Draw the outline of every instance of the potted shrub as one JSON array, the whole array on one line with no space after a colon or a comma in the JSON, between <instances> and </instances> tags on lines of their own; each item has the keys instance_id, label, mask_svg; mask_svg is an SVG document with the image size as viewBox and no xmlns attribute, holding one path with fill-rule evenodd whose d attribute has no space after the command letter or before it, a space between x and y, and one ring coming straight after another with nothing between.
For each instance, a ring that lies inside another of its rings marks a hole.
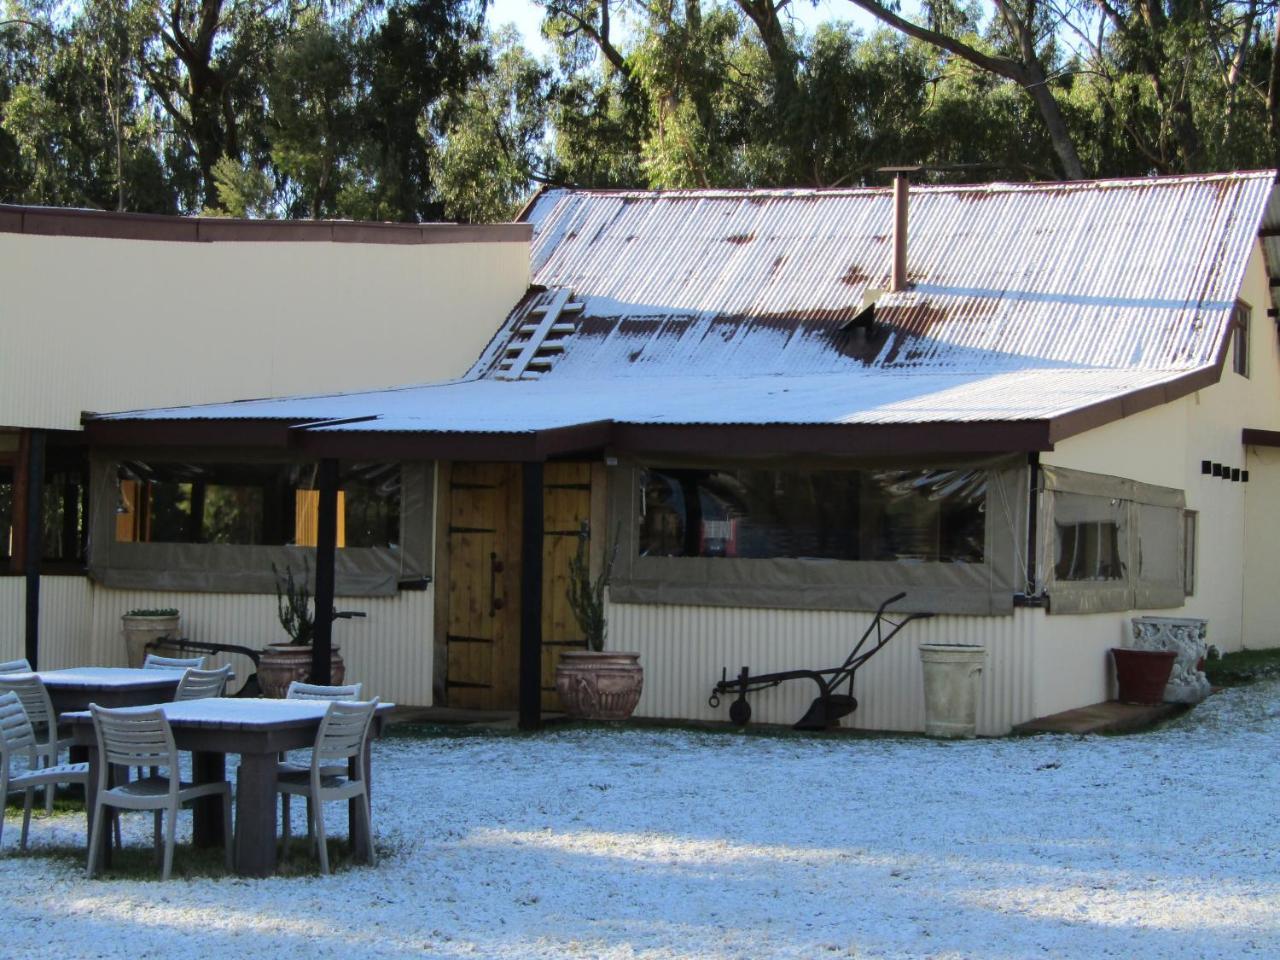
<instances>
[{"instance_id":1,"label":"potted shrub","mask_svg":"<svg viewBox=\"0 0 1280 960\"><path fill-rule=\"evenodd\" d=\"M556 685L563 709L572 718L593 720L624 720L634 711L642 692L643 672L636 653L603 650L607 632L605 596L617 550L616 538L612 548L605 544L606 562L597 577L591 577L589 558L589 528L585 523L580 531L578 548L571 562L567 597L570 608L585 638L585 649L563 652L556 669Z\"/></svg>"},{"instance_id":2,"label":"potted shrub","mask_svg":"<svg viewBox=\"0 0 1280 960\"><path fill-rule=\"evenodd\" d=\"M130 667L141 668L145 660L147 645L158 640L178 637L180 628L180 614L176 608L164 608L160 609L133 609L122 615L122 627L126 648L127 663Z\"/></svg>"},{"instance_id":3,"label":"potted shrub","mask_svg":"<svg viewBox=\"0 0 1280 960\"><path fill-rule=\"evenodd\" d=\"M290 567L286 566L283 576L273 563L272 569L275 575L278 619L289 639L284 642L268 644L260 657L257 676L261 691L265 697L284 698L291 681L310 682L315 619L313 598L308 587L310 572L305 562L301 581L295 579ZM345 678L345 665L335 645L331 650L330 661L331 683L342 684Z\"/></svg>"}]
</instances>

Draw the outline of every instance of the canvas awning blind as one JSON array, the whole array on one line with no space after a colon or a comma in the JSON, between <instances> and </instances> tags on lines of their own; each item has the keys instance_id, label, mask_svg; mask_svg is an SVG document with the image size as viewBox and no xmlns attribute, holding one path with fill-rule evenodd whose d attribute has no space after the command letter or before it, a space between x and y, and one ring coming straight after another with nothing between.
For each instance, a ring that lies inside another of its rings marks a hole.
<instances>
[{"instance_id":1,"label":"canvas awning blind","mask_svg":"<svg viewBox=\"0 0 1280 960\"><path fill-rule=\"evenodd\" d=\"M236 543L122 542L117 537L117 506L121 501L118 464L135 453L101 451L92 461L88 561L89 575L105 586L121 589L242 593L272 593L277 581L272 569L301 571L306 564L314 571L314 547L297 544L269 545ZM402 582L420 580L430 575L433 464L410 461L400 463L399 541L385 546L339 548L335 561L336 593L345 596L383 596L396 594ZM191 452L202 460L278 462L283 458L245 452L213 456L207 450ZM306 520L306 496L297 508Z\"/></svg>"},{"instance_id":2,"label":"canvas awning blind","mask_svg":"<svg viewBox=\"0 0 1280 960\"><path fill-rule=\"evenodd\" d=\"M931 462L932 467L961 466L986 472L985 536L982 562L955 562L848 560L801 557L750 558L722 556L642 556L637 539L641 500L639 476L646 463L626 462L610 469L610 534L618 536L619 550L609 594L613 602L870 611L895 592L905 591L908 597L894 608L903 611L973 614L1011 614L1014 594L1021 589L1025 559L1027 467L1021 456ZM905 466L909 461L881 459L873 462L876 467ZM860 465L845 461L843 469L855 469ZM829 460L823 466L838 469Z\"/></svg>"},{"instance_id":3,"label":"canvas awning blind","mask_svg":"<svg viewBox=\"0 0 1280 960\"><path fill-rule=\"evenodd\" d=\"M1050 613L1067 614L1177 607L1184 603L1183 565L1184 491L1127 479L1048 465L1042 467L1039 499L1037 577L1040 588L1050 596ZM1088 535L1091 539L1089 563L1072 563L1071 550ZM1106 563L1099 540L1107 540L1106 549L1116 560Z\"/></svg>"}]
</instances>

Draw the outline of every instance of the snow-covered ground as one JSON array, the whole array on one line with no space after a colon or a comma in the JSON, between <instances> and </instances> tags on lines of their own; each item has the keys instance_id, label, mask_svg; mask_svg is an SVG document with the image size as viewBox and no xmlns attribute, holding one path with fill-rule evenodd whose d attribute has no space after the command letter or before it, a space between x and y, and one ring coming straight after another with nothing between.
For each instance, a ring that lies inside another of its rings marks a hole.
<instances>
[{"instance_id":1,"label":"snow-covered ground","mask_svg":"<svg viewBox=\"0 0 1280 960\"><path fill-rule=\"evenodd\" d=\"M296 957L583 958L679 957L1184 958L1280 957L1280 681L1221 693L1166 729L1139 736L934 743L917 739L805 739L663 731L576 731L525 737L474 737L383 741L375 753L375 827L386 854L377 869L353 868L328 878L88 881L62 860L0 856L0 955L76 958ZM36 844L81 842L82 818L68 814L35 824ZM150 820L135 816L127 834L143 843ZM6 854L17 845L18 823L11 817L3 839Z\"/></svg>"}]
</instances>

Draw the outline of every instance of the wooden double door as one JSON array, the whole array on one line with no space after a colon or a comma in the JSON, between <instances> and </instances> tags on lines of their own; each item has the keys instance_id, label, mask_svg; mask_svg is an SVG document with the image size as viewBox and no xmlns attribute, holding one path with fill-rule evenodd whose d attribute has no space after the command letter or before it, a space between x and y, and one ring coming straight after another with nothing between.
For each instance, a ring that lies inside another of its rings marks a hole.
<instances>
[{"instance_id":1,"label":"wooden double door","mask_svg":"<svg viewBox=\"0 0 1280 960\"><path fill-rule=\"evenodd\" d=\"M447 543L447 553L439 558L448 570L439 582L447 585L440 617L445 627L445 697L447 706L468 709L516 710L518 703L521 616L522 464L457 462L442 466L441 491L448 502L441 505L440 516L448 521L440 532ZM584 646L583 636L567 604L569 566L584 530L605 533L603 467L581 462L556 462L543 465L543 500L541 697L543 710L559 709L554 683L555 666L563 649ZM601 544L595 536L588 540L594 568L598 569Z\"/></svg>"}]
</instances>

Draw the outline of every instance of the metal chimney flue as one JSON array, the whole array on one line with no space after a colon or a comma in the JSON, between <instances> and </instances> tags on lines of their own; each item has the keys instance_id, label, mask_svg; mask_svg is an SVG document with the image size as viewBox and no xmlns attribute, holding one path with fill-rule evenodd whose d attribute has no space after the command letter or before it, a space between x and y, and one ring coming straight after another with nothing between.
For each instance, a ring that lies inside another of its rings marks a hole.
<instances>
[{"instance_id":1,"label":"metal chimney flue","mask_svg":"<svg viewBox=\"0 0 1280 960\"><path fill-rule=\"evenodd\" d=\"M894 180L894 222L893 239L894 247L890 291L895 292L904 290L907 285L908 219L909 193L909 182L905 173L897 173Z\"/></svg>"},{"instance_id":2,"label":"metal chimney flue","mask_svg":"<svg viewBox=\"0 0 1280 960\"><path fill-rule=\"evenodd\" d=\"M893 252L889 288L889 292L899 292L908 289L907 268L908 245L909 175L923 169L918 166L881 168L881 172L892 173L894 177L893 194Z\"/></svg>"}]
</instances>

